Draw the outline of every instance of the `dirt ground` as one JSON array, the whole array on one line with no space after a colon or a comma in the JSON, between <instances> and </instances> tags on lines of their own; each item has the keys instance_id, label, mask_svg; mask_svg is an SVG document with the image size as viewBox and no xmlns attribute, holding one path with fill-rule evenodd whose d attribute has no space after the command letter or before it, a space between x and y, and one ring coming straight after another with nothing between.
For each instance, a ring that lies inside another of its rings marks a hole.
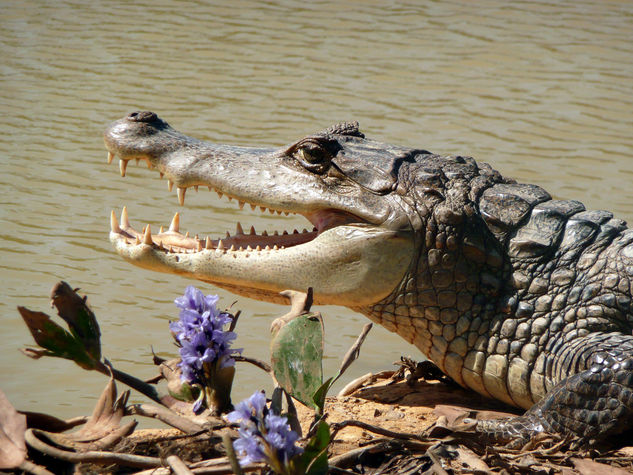
<instances>
[{"instance_id":1,"label":"dirt ground","mask_svg":"<svg viewBox=\"0 0 633 475\"><path fill-rule=\"evenodd\" d=\"M447 474L522 473L582 475L633 473L633 441L630 435L617 437L598 446L573 450L556 440L544 439L521 449L510 449L492 445L473 434L454 432L450 427L454 419L465 416L481 418L508 417L521 412L501 403L489 400L449 383L420 381L410 384L403 380L397 381L383 379L357 390L351 395L328 398L325 407L326 419L335 433L329 452L330 465L337 465L330 473L397 474L418 474L428 473ZM175 430L140 430L128 437L125 446L146 452L151 451L162 457L174 452L189 463L222 454L222 448L217 439L213 444L208 438L194 439L184 437ZM305 436L314 418L314 412L297 403L298 416ZM194 473L221 473L198 471L194 468Z\"/></svg>"}]
</instances>

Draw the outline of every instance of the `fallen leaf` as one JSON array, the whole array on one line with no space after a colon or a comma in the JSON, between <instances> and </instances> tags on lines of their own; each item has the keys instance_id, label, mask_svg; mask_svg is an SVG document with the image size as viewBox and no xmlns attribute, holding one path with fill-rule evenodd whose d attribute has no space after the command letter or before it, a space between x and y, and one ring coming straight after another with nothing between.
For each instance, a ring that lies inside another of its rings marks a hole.
<instances>
[{"instance_id":1,"label":"fallen leaf","mask_svg":"<svg viewBox=\"0 0 633 475\"><path fill-rule=\"evenodd\" d=\"M472 411L463 407L447 405L436 405L433 410L433 414L437 416L438 418L442 416L446 417L446 423L449 425L453 425L458 422L465 418L469 417Z\"/></svg>"},{"instance_id":2,"label":"fallen leaf","mask_svg":"<svg viewBox=\"0 0 633 475\"><path fill-rule=\"evenodd\" d=\"M26 430L26 417L18 413L0 389L0 469L10 469L17 468L26 459L26 447L24 438L24 434Z\"/></svg>"},{"instance_id":3,"label":"fallen leaf","mask_svg":"<svg viewBox=\"0 0 633 475\"><path fill-rule=\"evenodd\" d=\"M627 475L631 473L619 468L593 461L589 459L571 458L571 460L576 470L582 475Z\"/></svg>"},{"instance_id":4,"label":"fallen leaf","mask_svg":"<svg viewBox=\"0 0 633 475\"><path fill-rule=\"evenodd\" d=\"M92 414L84 426L77 431L69 434L62 434L40 431L49 439L57 444L67 448L74 449L102 450L113 445L125 436L130 434L138 422L132 421L122 426L120 424L122 418L125 414L125 408L130 391L125 391L118 399L116 386L114 380L110 379L99 399Z\"/></svg>"}]
</instances>

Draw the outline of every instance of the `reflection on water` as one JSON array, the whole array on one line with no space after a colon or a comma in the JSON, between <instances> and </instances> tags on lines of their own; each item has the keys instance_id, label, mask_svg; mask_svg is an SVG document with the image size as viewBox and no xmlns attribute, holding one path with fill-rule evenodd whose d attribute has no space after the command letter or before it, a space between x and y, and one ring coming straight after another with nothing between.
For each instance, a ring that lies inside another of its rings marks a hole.
<instances>
[{"instance_id":1,"label":"reflection on water","mask_svg":"<svg viewBox=\"0 0 633 475\"><path fill-rule=\"evenodd\" d=\"M61 417L88 412L105 380L62 361L29 361L16 350L32 341L14 308L19 304L45 311L52 283L63 278L87 293L102 325L104 352L117 365L143 377L152 376L150 345L163 356L175 353L168 337L167 321L177 315L172 301L189 282L181 278L144 271L126 264L113 253L107 238L109 212L127 203L133 224L166 225L178 207L175 194L168 194L165 183L142 167L130 167L124 180L114 166L108 167L100 135L106 123L138 108L153 109L178 129L200 138L249 145L282 145L341 120L358 120L368 137L448 154L470 154L523 181L539 183L557 197L581 199L591 208L608 208L627 220L633 218L633 80L633 5L629 2L502 2L359 2L239 1L218 6L196 1L78 2L37 2L28 0L0 5L0 101L1 273L0 315L4 340L0 352L1 387L18 407L32 410L39 403ZM237 210L210 193L190 194L182 211L182 227L214 236L234 229ZM286 309L240 298L236 307L243 309L238 345L253 357L267 358L269 321ZM330 373L365 321L364 317L336 306L321 309L326 315L327 350L326 373ZM388 367L402 353L419 357L418 351L384 330L374 329L354 370L356 375ZM306 225L301 218L285 219L246 210L239 217L243 224L269 230ZM239 367L235 396L241 397L266 384L267 376L250 367ZM227 306L237 297L218 291Z\"/></svg>"}]
</instances>

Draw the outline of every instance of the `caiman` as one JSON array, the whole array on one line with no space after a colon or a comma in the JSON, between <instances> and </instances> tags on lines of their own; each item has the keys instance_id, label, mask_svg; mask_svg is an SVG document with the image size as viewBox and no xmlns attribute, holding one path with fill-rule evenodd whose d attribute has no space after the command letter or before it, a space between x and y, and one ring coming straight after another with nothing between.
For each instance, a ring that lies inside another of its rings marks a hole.
<instances>
[{"instance_id":1,"label":"caiman","mask_svg":"<svg viewBox=\"0 0 633 475\"><path fill-rule=\"evenodd\" d=\"M529 411L509 420L477 423L476 431L501 439L526 440L539 431L573 436L586 443L633 427L633 313L631 305L633 266L633 231L608 211L587 211L579 201L554 199L540 186L518 183L468 156L439 156L422 149L390 145L367 139L355 123L342 123L281 148L252 148L210 143L180 134L154 113L142 110L110 124L104 134L109 163L117 155L123 177L129 160L140 159L167 177L170 191L175 184L181 206L188 189L202 186L263 212L303 215L312 225L312 231L273 233L245 232L238 222L236 234L219 239L191 237L180 233L177 213L167 231L152 233L148 224L142 232L132 229L125 208L119 222L112 213L110 239L119 254L140 267L191 277L261 301L282 302L281 290L313 288L315 303L342 305L362 313L416 346L447 375L463 387Z\"/></svg>"}]
</instances>

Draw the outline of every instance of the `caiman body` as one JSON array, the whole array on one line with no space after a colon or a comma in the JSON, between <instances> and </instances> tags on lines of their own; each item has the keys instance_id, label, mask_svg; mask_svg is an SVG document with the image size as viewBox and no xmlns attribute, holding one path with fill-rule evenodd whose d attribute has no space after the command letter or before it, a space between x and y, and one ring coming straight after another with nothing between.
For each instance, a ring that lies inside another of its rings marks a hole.
<instances>
[{"instance_id":1,"label":"caiman body","mask_svg":"<svg viewBox=\"0 0 633 475\"><path fill-rule=\"evenodd\" d=\"M355 124L341 124L282 148L261 149L212 144L185 136L150 112L135 112L109 126L104 136L110 159L119 156L123 176L128 160L141 158L176 185L181 205L187 188L203 186L267 212L302 214L314 225L313 231L266 235L242 231L221 239L183 237L176 215L168 231L152 234L148 226L141 232L133 230L124 212L120 224L113 215L110 238L119 254L141 267L193 277L259 300L280 301L280 290L313 288L316 303L344 305L364 314L415 345L456 382L479 393L530 410L523 416L506 422L479 423L480 432L523 438L540 431L572 433L587 441L621 431L633 425L633 314L631 307L633 264L633 231L607 211L586 211L581 202L555 200L539 186L519 184L469 157L436 155L424 150L394 146L366 139Z\"/></svg>"}]
</instances>

